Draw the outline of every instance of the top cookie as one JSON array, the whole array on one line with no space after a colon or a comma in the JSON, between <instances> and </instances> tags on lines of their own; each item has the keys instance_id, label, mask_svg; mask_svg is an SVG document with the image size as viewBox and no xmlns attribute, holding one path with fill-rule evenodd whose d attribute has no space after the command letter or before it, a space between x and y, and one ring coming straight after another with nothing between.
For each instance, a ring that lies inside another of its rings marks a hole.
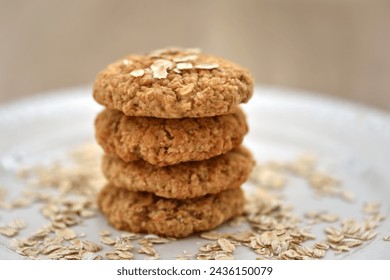
<instances>
[{"instance_id":1,"label":"top cookie","mask_svg":"<svg viewBox=\"0 0 390 280\"><path fill-rule=\"evenodd\" d=\"M120 110L127 116L143 116L163 118L207 117L226 114L236 111L238 105L249 100L253 92L253 80L248 70L224 59L200 53L197 49L184 49L170 48L142 55L130 55L123 59L110 64L106 69L100 72L95 80L93 94L96 101L110 109Z\"/></svg>"}]
</instances>

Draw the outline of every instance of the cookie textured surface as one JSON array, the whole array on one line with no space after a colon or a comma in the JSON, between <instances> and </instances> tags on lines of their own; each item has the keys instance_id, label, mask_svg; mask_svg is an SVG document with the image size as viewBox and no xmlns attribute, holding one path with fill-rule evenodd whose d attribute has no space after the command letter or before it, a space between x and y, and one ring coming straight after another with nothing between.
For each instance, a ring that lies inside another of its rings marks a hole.
<instances>
[{"instance_id":1,"label":"cookie textured surface","mask_svg":"<svg viewBox=\"0 0 390 280\"><path fill-rule=\"evenodd\" d=\"M228 189L239 188L242 183L246 181L249 176L253 166L254 162L250 152L243 147L239 147L227 153L207 160L190 162L186 162L175 165L160 167L153 165L141 160L127 163L114 156L105 155L103 158L103 172L105 176L112 185L121 188L133 191L142 191L155 193L158 196L169 198L183 199L203 196L207 194L214 194Z\"/></svg>"},{"instance_id":2,"label":"cookie textured surface","mask_svg":"<svg viewBox=\"0 0 390 280\"><path fill-rule=\"evenodd\" d=\"M125 230L137 233L149 233L174 237L184 237L196 232L209 230L214 228L233 217L240 215L243 211L244 199L243 193L241 189L232 189L216 194L188 200L179 200L162 198L150 193L129 191L122 188L117 188L110 185L106 185L98 196L98 203L103 213L114 227L121 230Z\"/></svg>"},{"instance_id":3,"label":"cookie textured surface","mask_svg":"<svg viewBox=\"0 0 390 280\"><path fill-rule=\"evenodd\" d=\"M247 102L253 94L253 78L248 70L236 64L218 57L207 55L191 49L184 50L175 48L156 51L142 55L130 55L111 64L97 75L94 85L93 94L96 101L110 109L119 110L129 116L145 116L163 118L206 117L220 115L234 112L238 104Z\"/></svg>"},{"instance_id":4,"label":"cookie textured surface","mask_svg":"<svg viewBox=\"0 0 390 280\"><path fill-rule=\"evenodd\" d=\"M95 123L96 138L98 143L103 147L105 153L117 156L127 162L142 159L151 164L162 166L175 164L188 161L197 161L207 159L224 153L240 145L244 136L248 131L244 113L239 109L234 113L220 116L201 118L166 119L147 117L129 117L116 110L108 110L106 109L97 116Z\"/></svg>"}]
</instances>

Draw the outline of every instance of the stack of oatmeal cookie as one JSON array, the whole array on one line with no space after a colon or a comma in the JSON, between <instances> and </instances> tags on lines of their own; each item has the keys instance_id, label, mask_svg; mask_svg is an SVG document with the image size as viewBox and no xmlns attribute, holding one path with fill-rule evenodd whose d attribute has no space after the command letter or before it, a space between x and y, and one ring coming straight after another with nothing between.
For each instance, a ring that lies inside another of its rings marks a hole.
<instances>
[{"instance_id":1,"label":"stack of oatmeal cookie","mask_svg":"<svg viewBox=\"0 0 390 280\"><path fill-rule=\"evenodd\" d=\"M250 152L240 145L248 129L243 111L239 108L239 104L249 100L253 92L253 81L250 74L246 69L223 59L203 54L197 49L180 49L175 48L155 51L144 55L131 55L110 65L98 75L94 85L94 99L107 108L97 116L95 124L97 140L104 150L103 165L103 172L108 182L99 195L98 199L100 208L114 227L135 232L143 232L176 237L183 237L195 232L209 230L238 215L243 213L244 197L240 187L249 176L254 163Z\"/></svg>"}]
</instances>

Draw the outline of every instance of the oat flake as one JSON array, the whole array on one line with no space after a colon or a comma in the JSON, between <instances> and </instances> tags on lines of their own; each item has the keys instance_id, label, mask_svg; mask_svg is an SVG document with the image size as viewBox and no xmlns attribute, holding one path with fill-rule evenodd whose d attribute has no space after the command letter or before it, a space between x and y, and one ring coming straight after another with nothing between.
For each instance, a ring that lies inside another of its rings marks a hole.
<instances>
[{"instance_id":1,"label":"oat flake","mask_svg":"<svg viewBox=\"0 0 390 280\"><path fill-rule=\"evenodd\" d=\"M130 72L130 74L131 76L136 77L142 77L145 73L144 69L137 69Z\"/></svg>"},{"instance_id":2,"label":"oat flake","mask_svg":"<svg viewBox=\"0 0 390 280\"><path fill-rule=\"evenodd\" d=\"M150 67L153 73L153 78L162 79L167 77L168 75L168 74L167 70L171 68L173 64L171 61L166 60L162 59L159 59L155 61L154 62Z\"/></svg>"},{"instance_id":3,"label":"oat flake","mask_svg":"<svg viewBox=\"0 0 390 280\"><path fill-rule=\"evenodd\" d=\"M197 69L201 69L210 70L218 68L219 66L220 65L214 63L212 64L201 64L195 65L196 70Z\"/></svg>"}]
</instances>

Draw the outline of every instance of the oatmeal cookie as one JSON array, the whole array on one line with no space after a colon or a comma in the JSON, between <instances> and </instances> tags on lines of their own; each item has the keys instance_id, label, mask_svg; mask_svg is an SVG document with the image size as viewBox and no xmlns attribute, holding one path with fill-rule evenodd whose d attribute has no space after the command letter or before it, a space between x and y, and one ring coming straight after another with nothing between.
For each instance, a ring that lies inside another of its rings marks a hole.
<instances>
[{"instance_id":1,"label":"oatmeal cookie","mask_svg":"<svg viewBox=\"0 0 390 280\"><path fill-rule=\"evenodd\" d=\"M97 141L102 147L105 153L117 156L127 162L141 159L146 161L151 164L162 166L171 165L188 161L197 161L207 159L224 153L240 145L244 136L248 131L244 113L239 109L235 113L219 116L203 118L164 119L149 117L129 117L116 110L110 110L106 109L98 115L95 122L96 136Z\"/></svg>"},{"instance_id":2,"label":"oatmeal cookie","mask_svg":"<svg viewBox=\"0 0 390 280\"><path fill-rule=\"evenodd\" d=\"M103 213L114 227L121 230L126 230L137 233L148 233L174 237L178 238L185 237L195 232L211 230L228 220L243 213L244 197L243 192L240 188L232 189L215 194L210 194L203 197L183 200L169 199L159 197L151 193L129 191L123 188L117 188L107 184L100 193L98 199L98 203Z\"/></svg>"},{"instance_id":3,"label":"oatmeal cookie","mask_svg":"<svg viewBox=\"0 0 390 280\"><path fill-rule=\"evenodd\" d=\"M93 89L93 95L96 101L110 109L116 109L129 116L145 116L163 118L208 117L230 113L234 112L240 103L246 103L251 97L253 93L253 78L248 70L238 65L224 59L201 53L193 49L184 49L172 48L141 55L130 55L111 64L97 75Z\"/></svg>"},{"instance_id":4,"label":"oatmeal cookie","mask_svg":"<svg viewBox=\"0 0 390 280\"><path fill-rule=\"evenodd\" d=\"M133 191L143 191L155 193L156 195L167 198L183 199L203 196L207 194L214 194L228 189L237 188L248 178L254 164L254 161L249 151L243 147L239 147L225 154L202 161L186 162L174 165L162 167L155 166L141 160L127 163L114 156L103 155L103 172L108 181L113 185L117 187Z\"/></svg>"}]
</instances>

